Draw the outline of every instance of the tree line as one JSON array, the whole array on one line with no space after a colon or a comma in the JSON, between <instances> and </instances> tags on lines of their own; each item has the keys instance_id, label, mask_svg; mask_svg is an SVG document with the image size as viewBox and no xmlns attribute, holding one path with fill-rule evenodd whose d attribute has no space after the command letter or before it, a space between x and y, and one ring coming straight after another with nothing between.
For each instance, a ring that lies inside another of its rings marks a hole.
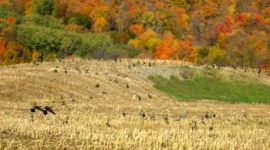
<instances>
[{"instance_id":1,"label":"tree line","mask_svg":"<svg viewBox=\"0 0 270 150\"><path fill-rule=\"evenodd\" d=\"M199 63L207 63L220 65L243 66L249 67L270 68L270 0L248 0L244 1L236 0L197 0L147 0L143 1L137 0L2 0L0 3L0 60L1 64L10 64L37 61L49 60L77 56L85 58L108 59L119 57L130 57L160 59L168 59L181 60Z\"/></svg>"}]
</instances>

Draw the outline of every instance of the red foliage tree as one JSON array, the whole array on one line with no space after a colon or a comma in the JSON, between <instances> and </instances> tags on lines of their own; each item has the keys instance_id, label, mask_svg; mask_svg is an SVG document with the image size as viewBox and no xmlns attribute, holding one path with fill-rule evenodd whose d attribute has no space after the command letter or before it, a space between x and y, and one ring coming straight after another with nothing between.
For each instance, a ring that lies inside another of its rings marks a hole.
<instances>
[{"instance_id":1,"label":"red foliage tree","mask_svg":"<svg viewBox=\"0 0 270 150\"><path fill-rule=\"evenodd\" d=\"M222 25L218 25L215 29L216 32L230 33L233 31L233 30L231 26L227 24L220 24Z\"/></svg>"}]
</instances>

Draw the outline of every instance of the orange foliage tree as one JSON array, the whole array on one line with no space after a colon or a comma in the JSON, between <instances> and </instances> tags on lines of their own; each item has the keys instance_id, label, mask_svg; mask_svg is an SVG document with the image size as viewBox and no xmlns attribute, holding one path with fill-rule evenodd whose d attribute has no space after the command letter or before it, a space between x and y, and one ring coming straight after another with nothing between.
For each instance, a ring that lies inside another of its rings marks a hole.
<instances>
[{"instance_id":1,"label":"orange foliage tree","mask_svg":"<svg viewBox=\"0 0 270 150\"><path fill-rule=\"evenodd\" d=\"M16 22L16 18L11 16L6 18L6 23L11 24L15 24Z\"/></svg>"},{"instance_id":2,"label":"orange foliage tree","mask_svg":"<svg viewBox=\"0 0 270 150\"><path fill-rule=\"evenodd\" d=\"M131 25L129 28L130 31L138 36L142 34L144 30L144 28L142 24L133 24L135 25Z\"/></svg>"},{"instance_id":3,"label":"orange foliage tree","mask_svg":"<svg viewBox=\"0 0 270 150\"><path fill-rule=\"evenodd\" d=\"M194 62L196 61L196 53L195 49L192 45L190 40L186 39L179 41L179 51L180 59L185 61Z\"/></svg>"},{"instance_id":4,"label":"orange foliage tree","mask_svg":"<svg viewBox=\"0 0 270 150\"><path fill-rule=\"evenodd\" d=\"M5 42L4 39L2 37L0 37L0 62L3 61L3 56L6 51ZM1 64L1 63L0 64Z\"/></svg>"},{"instance_id":5,"label":"orange foliage tree","mask_svg":"<svg viewBox=\"0 0 270 150\"><path fill-rule=\"evenodd\" d=\"M164 35L165 39L162 40L157 44L155 54L155 59L171 59L171 56L173 52L172 49L172 45L174 44L173 35L169 32L165 32Z\"/></svg>"},{"instance_id":6,"label":"orange foliage tree","mask_svg":"<svg viewBox=\"0 0 270 150\"><path fill-rule=\"evenodd\" d=\"M159 42L156 48L155 55L155 59L170 59L171 57L172 52L170 48L173 42L174 41L170 38L168 38Z\"/></svg>"}]
</instances>

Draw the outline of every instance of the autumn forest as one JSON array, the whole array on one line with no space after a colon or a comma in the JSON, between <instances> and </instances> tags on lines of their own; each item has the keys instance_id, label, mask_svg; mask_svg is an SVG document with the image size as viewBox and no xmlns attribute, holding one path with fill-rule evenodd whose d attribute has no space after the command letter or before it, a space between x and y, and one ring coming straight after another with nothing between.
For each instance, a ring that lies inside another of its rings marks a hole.
<instances>
[{"instance_id":1,"label":"autumn forest","mask_svg":"<svg viewBox=\"0 0 270 150\"><path fill-rule=\"evenodd\" d=\"M90 59L142 58L160 59L181 60L202 64L207 63L223 66L227 65L234 66L264 68L270 68L270 0L152 0L0 0L0 64L3 65L79 57Z\"/></svg>"}]
</instances>

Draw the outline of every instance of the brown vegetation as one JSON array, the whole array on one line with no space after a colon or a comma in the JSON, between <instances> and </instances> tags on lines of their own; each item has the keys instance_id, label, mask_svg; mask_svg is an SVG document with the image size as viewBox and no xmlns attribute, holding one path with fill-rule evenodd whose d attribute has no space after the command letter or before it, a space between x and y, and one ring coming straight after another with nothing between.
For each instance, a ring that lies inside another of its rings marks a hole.
<instances>
[{"instance_id":1,"label":"brown vegetation","mask_svg":"<svg viewBox=\"0 0 270 150\"><path fill-rule=\"evenodd\" d=\"M142 61L132 60L107 61L64 60L56 62L44 62L37 65L24 64L0 67L0 149L178 149L268 149L270 145L270 106L266 104L234 104L204 100L196 102L179 102L154 89L151 82L142 76L150 74L149 72L143 73L146 69L150 70L148 64L153 63L151 69L159 68L165 68L169 66L184 65L184 62L164 61L158 61L146 60ZM30 111L35 101L38 106L50 106L56 115L44 115L40 112L34 113ZM82 71L79 75L75 67L84 68L89 68L89 72ZM108 78L117 79L118 83L108 80ZM129 67L131 63L137 63L136 67ZM134 95L139 95L142 100L139 101ZM53 73L56 65L58 72ZM102 95L104 89L109 92ZM98 83L101 88L95 88ZM66 67L70 69L65 73ZM253 76L258 78L257 74Z\"/></svg>"}]
</instances>

